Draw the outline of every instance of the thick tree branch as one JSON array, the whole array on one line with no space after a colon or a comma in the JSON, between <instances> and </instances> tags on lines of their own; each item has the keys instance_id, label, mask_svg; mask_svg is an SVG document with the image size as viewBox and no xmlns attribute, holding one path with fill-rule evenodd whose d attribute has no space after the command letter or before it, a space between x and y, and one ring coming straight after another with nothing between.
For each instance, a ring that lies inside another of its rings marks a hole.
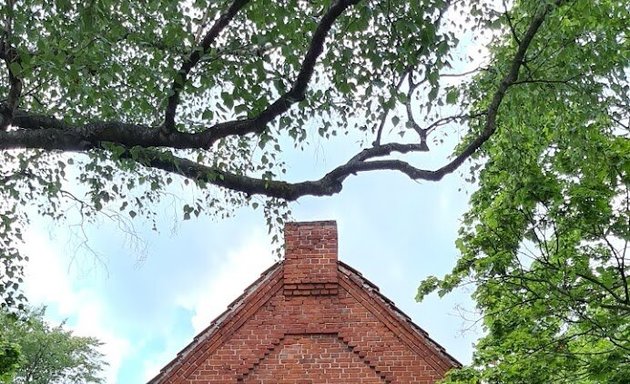
<instances>
[{"instance_id":1,"label":"thick tree branch","mask_svg":"<svg viewBox=\"0 0 630 384\"><path fill-rule=\"evenodd\" d=\"M71 125L61 120L48 116L26 113L22 111L16 111L12 124L23 129L8 131L0 131L0 149L33 148L52 150L75 151L84 151L99 147L101 142L111 142L126 146L169 146L173 144L181 144L185 141L189 141L184 134L176 140L169 142L164 138L160 138L158 130L147 126L114 122L103 122L91 123L80 126Z\"/></svg>"},{"instance_id":2,"label":"thick tree branch","mask_svg":"<svg viewBox=\"0 0 630 384\"><path fill-rule=\"evenodd\" d=\"M263 131L268 123L287 111L294 104L304 99L309 83L314 72L318 57L322 54L326 38L336 20L351 6L360 2L362 0L338 0L329 8L320 21L313 35L297 76L290 90L279 98L254 118L220 123L204 132L205 140L210 143L231 135L244 135L250 133L259 133Z\"/></svg>"},{"instance_id":3,"label":"thick tree branch","mask_svg":"<svg viewBox=\"0 0 630 384\"><path fill-rule=\"evenodd\" d=\"M308 195L317 196L332 195L341 191L342 185L326 178L320 180L295 183L255 178L225 171L215 167L206 166L190 160L150 149L144 149L136 152L135 157L140 157L139 163L149 167L180 175L197 182L202 182L244 193L248 195L259 194L291 201L295 200L302 196ZM122 155L128 158L132 157L129 151Z\"/></svg>"},{"instance_id":4,"label":"thick tree branch","mask_svg":"<svg viewBox=\"0 0 630 384\"><path fill-rule=\"evenodd\" d=\"M4 30L0 42L0 56L4 61L8 72L9 82L10 86L6 104L0 110L0 131L5 131L12 122L16 110L18 106L22 90L22 81L19 73L15 73L21 68L21 61L16 49L11 44L13 25L13 12L14 0L8 0L6 6L6 17Z\"/></svg>"},{"instance_id":5,"label":"thick tree branch","mask_svg":"<svg viewBox=\"0 0 630 384\"><path fill-rule=\"evenodd\" d=\"M292 201L306 195L322 196L335 194L341 191L344 180L351 175L361 172L380 170L392 170L400 172L415 180L437 181L455 170L490 138L496 129L496 120L500 105L509 87L515 83L528 48L552 6L543 6L533 18L516 51L508 72L498 86L487 110L481 113L486 119L484 130L450 162L436 170L419 169L401 160L381 158L396 152L404 153L426 151L424 143L414 144L391 143L373 146L362 151L318 180L293 183L250 177L203 165L187 159L171 156L150 147L190 148L207 149L218 139L231 135L240 135L262 131L267 123L287 110L294 103L303 98L314 69L317 58L321 54L326 36L335 21L343 11L358 0L340 0L331 7L323 17L314 35L293 87L265 110L257 118L223 123L201 133L189 133L173 132L166 136L160 134L160 128L116 122L91 123L80 126L72 126L60 120L19 111L15 117L15 124L23 129L16 131L0 132L0 149L17 148L38 148L51 150L82 151L107 148L106 142L128 148L135 147L144 148L141 163L146 166L177 174L190 179L249 194L260 194Z\"/></svg>"},{"instance_id":6,"label":"thick tree branch","mask_svg":"<svg viewBox=\"0 0 630 384\"><path fill-rule=\"evenodd\" d=\"M121 156L134 159L143 165L179 175L198 182L202 182L244 193L249 195L258 194L292 201L306 195L317 196L332 195L341 191L343 180L350 175L357 172L369 170L370 165L380 163L376 161L370 162L364 161L372 158L386 156L394 152L405 153L421 151L425 150L421 144L404 144L392 143L366 149L353 157L348 163L337 168L318 180L294 183L258 178L235 174L218 168L203 165L185 158L152 149L138 149L133 156L129 150ZM380 168L373 169L396 169L394 168Z\"/></svg>"},{"instance_id":7,"label":"thick tree branch","mask_svg":"<svg viewBox=\"0 0 630 384\"><path fill-rule=\"evenodd\" d=\"M218 36L227 26L234 17L250 0L235 0L230 6L226 12L220 16L202 40L199 46L185 59L172 84L171 89L171 94L168 99L165 115L165 119L163 127L163 133L167 134L173 132L175 127L175 118L177 107L179 103L179 96L187 80L188 75L193 68L208 51Z\"/></svg>"}]
</instances>

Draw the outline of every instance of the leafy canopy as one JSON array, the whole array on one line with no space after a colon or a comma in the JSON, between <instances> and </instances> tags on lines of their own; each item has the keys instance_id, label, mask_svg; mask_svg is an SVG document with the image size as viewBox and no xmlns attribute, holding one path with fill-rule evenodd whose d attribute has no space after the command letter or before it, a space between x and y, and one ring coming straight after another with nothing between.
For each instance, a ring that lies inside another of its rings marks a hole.
<instances>
[{"instance_id":1,"label":"leafy canopy","mask_svg":"<svg viewBox=\"0 0 630 384\"><path fill-rule=\"evenodd\" d=\"M433 277L424 281L419 290L419 299L436 290L442 295L464 284L475 284L474 295L486 333L477 344L472 365L450 374L447 383L626 383L630 375L630 259L628 251L630 236L630 153L629 128L630 94L630 45L627 23L630 13L626 3L617 1L572 1L562 6L555 18L548 19L530 48L532 52L524 62L521 77L504 98L496 132L475 155L483 165L479 175L479 189L472 195L470 211L465 215L457 244L462 256L450 274L440 279ZM493 60L499 65L508 59L519 36L523 36L526 17L537 10L533 3L522 1L516 3L510 14L510 34L492 45ZM492 101L485 97L500 71L480 74L466 91L482 106Z\"/></svg>"},{"instance_id":2,"label":"leafy canopy","mask_svg":"<svg viewBox=\"0 0 630 384\"><path fill-rule=\"evenodd\" d=\"M483 119L490 135L506 85L515 79L523 55L544 17L534 20L532 34L514 54L506 84L495 87L496 102L484 111L453 110L460 97L455 86L440 90L440 74L454 75L452 50L458 46L459 13L472 12L477 23L496 18L480 2L454 3L445 0L387 1L366 0L206 1L30 1L8 0L0 9L2 32L0 36L0 150L4 159L0 174L0 235L1 257L0 297L12 306L21 299L17 293L24 258L16 247L31 216L43 215L62 221L75 212L88 221L98 213L123 221L140 217L155 221L155 206L178 185L194 185L198 188L180 203L184 220L204 212L223 215L240 206L262 207L270 227L284 220L288 202L307 195L320 196L338 193L350 175L377 170L398 171L416 180L438 180L457 169L486 139L480 136L438 170L425 169L397 156L429 151L430 137L448 122L463 125L470 119ZM316 180L296 181L285 174L290 165L282 155L288 148L303 146L344 133L363 138L360 146L347 160Z\"/></svg>"},{"instance_id":3,"label":"leafy canopy","mask_svg":"<svg viewBox=\"0 0 630 384\"><path fill-rule=\"evenodd\" d=\"M3 335L0 335L0 382L4 383L9 382L14 375L16 370L18 369L18 365L20 354L19 346L16 343L8 341Z\"/></svg>"},{"instance_id":4,"label":"leafy canopy","mask_svg":"<svg viewBox=\"0 0 630 384\"><path fill-rule=\"evenodd\" d=\"M19 317L4 310L0 311L0 332L1 337L11 341L12 349L4 349L5 355L0 349L0 383L28 384L87 383L102 383L101 372L106 364L102 360L103 355L97 350L102 344L96 339L88 337L79 337L64 329L62 324L55 327L50 326L44 319L45 309L30 309L22 313Z\"/></svg>"}]
</instances>

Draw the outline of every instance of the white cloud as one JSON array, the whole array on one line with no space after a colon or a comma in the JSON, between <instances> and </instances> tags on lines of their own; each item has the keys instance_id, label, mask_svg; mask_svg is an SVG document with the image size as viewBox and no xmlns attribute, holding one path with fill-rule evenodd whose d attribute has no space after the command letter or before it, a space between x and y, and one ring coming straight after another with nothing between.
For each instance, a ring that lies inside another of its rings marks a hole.
<instances>
[{"instance_id":1,"label":"white cloud","mask_svg":"<svg viewBox=\"0 0 630 384\"><path fill-rule=\"evenodd\" d=\"M258 278L260 274L274 263L274 257L270 250L269 240L261 231L256 231L237 248L228 252L226 256L211 264L206 276L200 280L196 290L182 293L176 298L176 304L193 312L192 323L195 332L202 331L217 316L223 312L231 302L242 294L244 289Z\"/></svg>"},{"instance_id":2,"label":"white cloud","mask_svg":"<svg viewBox=\"0 0 630 384\"><path fill-rule=\"evenodd\" d=\"M57 251L51 241L35 228L31 228L25 239L25 244L22 251L31 258L25 269L25 276L24 291L32 305L45 305L52 309L48 311L47 316L48 320L53 323L58 323L66 319L70 320L66 327L73 330L77 335L95 337L104 343L100 350L105 356L105 360L109 363L104 372L107 383L116 383L117 374L123 359L130 351L130 346L129 342L115 334L115 332L106 325L104 309L96 293L86 289L76 289L71 283L73 277L70 268L70 258Z\"/></svg>"},{"instance_id":3,"label":"white cloud","mask_svg":"<svg viewBox=\"0 0 630 384\"><path fill-rule=\"evenodd\" d=\"M275 262L275 257L272 253L268 237L258 229L223 257L214 258L201 278L196 277L199 281L194 290L179 293L173 305L183 308L192 312L191 322L195 334L206 328L214 318L226 310L228 305L243 293L244 289L252 283L268 268ZM167 334L162 339L166 341L166 345L158 355L154 355L143 363L143 376L146 381L153 378L166 363L176 356L177 352L183 347L176 342L172 342ZM193 334L188 341L192 340Z\"/></svg>"}]
</instances>

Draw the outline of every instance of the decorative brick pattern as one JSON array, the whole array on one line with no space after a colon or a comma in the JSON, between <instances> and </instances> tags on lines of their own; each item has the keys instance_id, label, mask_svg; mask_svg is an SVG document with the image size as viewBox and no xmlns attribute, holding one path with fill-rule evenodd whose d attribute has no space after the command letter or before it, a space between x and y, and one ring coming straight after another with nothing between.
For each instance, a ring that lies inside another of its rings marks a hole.
<instances>
[{"instance_id":1,"label":"decorative brick pattern","mask_svg":"<svg viewBox=\"0 0 630 384\"><path fill-rule=\"evenodd\" d=\"M338 294L338 283L317 283L295 284L288 284L284 283L284 296L307 296L312 295L319 296L334 295Z\"/></svg>"},{"instance_id":2,"label":"decorative brick pattern","mask_svg":"<svg viewBox=\"0 0 630 384\"><path fill-rule=\"evenodd\" d=\"M329 260L329 249L336 249L336 230L332 222L287 225L287 233L297 237L288 240L286 259L268 270L222 315L205 330L168 365L150 383L193 384L233 383L254 384L315 384L338 383L367 384L431 384L442 378L447 371L459 364L388 300L381 295L376 287L351 268L337 261L334 253L334 280L328 262L314 263L317 259ZM298 270L317 265L314 277L305 276ZM311 262L302 263L290 255L297 250ZM305 245L300 245L299 236L306 236ZM335 245L319 245L321 241L332 241Z\"/></svg>"},{"instance_id":3,"label":"decorative brick pattern","mask_svg":"<svg viewBox=\"0 0 630 384\"><path fill-rule=\"evenodd\" d=\"M282 384L311 383L315 384L342 383L382 384L389 383L367 364L334 334L309 334L305 335L291 335L286 337L281 345L257 365L251 372L238 382L245 384Z\"/></svg>"}]
</instances>

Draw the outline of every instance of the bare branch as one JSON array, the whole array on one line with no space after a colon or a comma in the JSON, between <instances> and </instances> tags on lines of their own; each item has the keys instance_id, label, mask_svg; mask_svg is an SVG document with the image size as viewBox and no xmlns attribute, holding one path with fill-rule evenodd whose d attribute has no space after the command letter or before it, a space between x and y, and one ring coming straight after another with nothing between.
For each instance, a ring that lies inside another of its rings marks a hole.
<instances>
[{"instance_id":1,"label":"bare branch","mask_svg":"<svg viewBox=\"0 0 630 384\"><path fill-rule=\"evenodd\" d=\"M426 146L427 132L420 127L413 116L412 106L411 104L413 95L417 88L422 84L428 80L427 76L421 81L417 83L413 82L412 76L408 77L409 88L407 94L407 99L405 105L407 116L408 122L417 134L419 135L420 141L422 143Z\"/></svg>"},{"instance_id":2,"label":"bare branch","mask_svg":"<svg viewBox=\"0 0 630 384\"><path fill-rule=\"evenodd\" d=\"M441 78L448 77L462 77L470 75L480 71L487 70L487 68L480 66L473 69L464 72L458 73L440 73L439 77Z\"/></svg>"},{"instance_id":3,"label":"bare branch","mask_svg":"<svg viewBox=\"0 0 630 384\"><path fill-rule=\"evenodd\" d=\"M379 125L376 132L376 138L373 144L375 146L380 145L382 140L382 134L388 115L392 108L388 108L383 111ZM411 76L411 68L403 73L395 87L393 92L398 92L403 84L405 79L406 78Z\"/></svg>"},{"instance_id":4,"label":"bare branch","mask_svg":"<svg viewBox=\"0 0 630 384\"><path fill-rule=\"evenodd\" d=\"M487 114L486 112L479 112L481 113L465 114L459 114L443 117L436 120L424 127L418 127L428 135L432 131L439 127L455 121L463 122L463 121L471 119L478 118Z\"/></svg>"},{"instance_id":5,"label":"bare branch","mask_svg":"<svg viewBox=\"0 0 630 384\"><path fill-rule=\"evenodd\" d=\"M528 84L559 84L570 85L571 82L583 76L583 74L577 74L565 79L526 79L513 82L513 85Z\"/></svg>"}]
</instances>

